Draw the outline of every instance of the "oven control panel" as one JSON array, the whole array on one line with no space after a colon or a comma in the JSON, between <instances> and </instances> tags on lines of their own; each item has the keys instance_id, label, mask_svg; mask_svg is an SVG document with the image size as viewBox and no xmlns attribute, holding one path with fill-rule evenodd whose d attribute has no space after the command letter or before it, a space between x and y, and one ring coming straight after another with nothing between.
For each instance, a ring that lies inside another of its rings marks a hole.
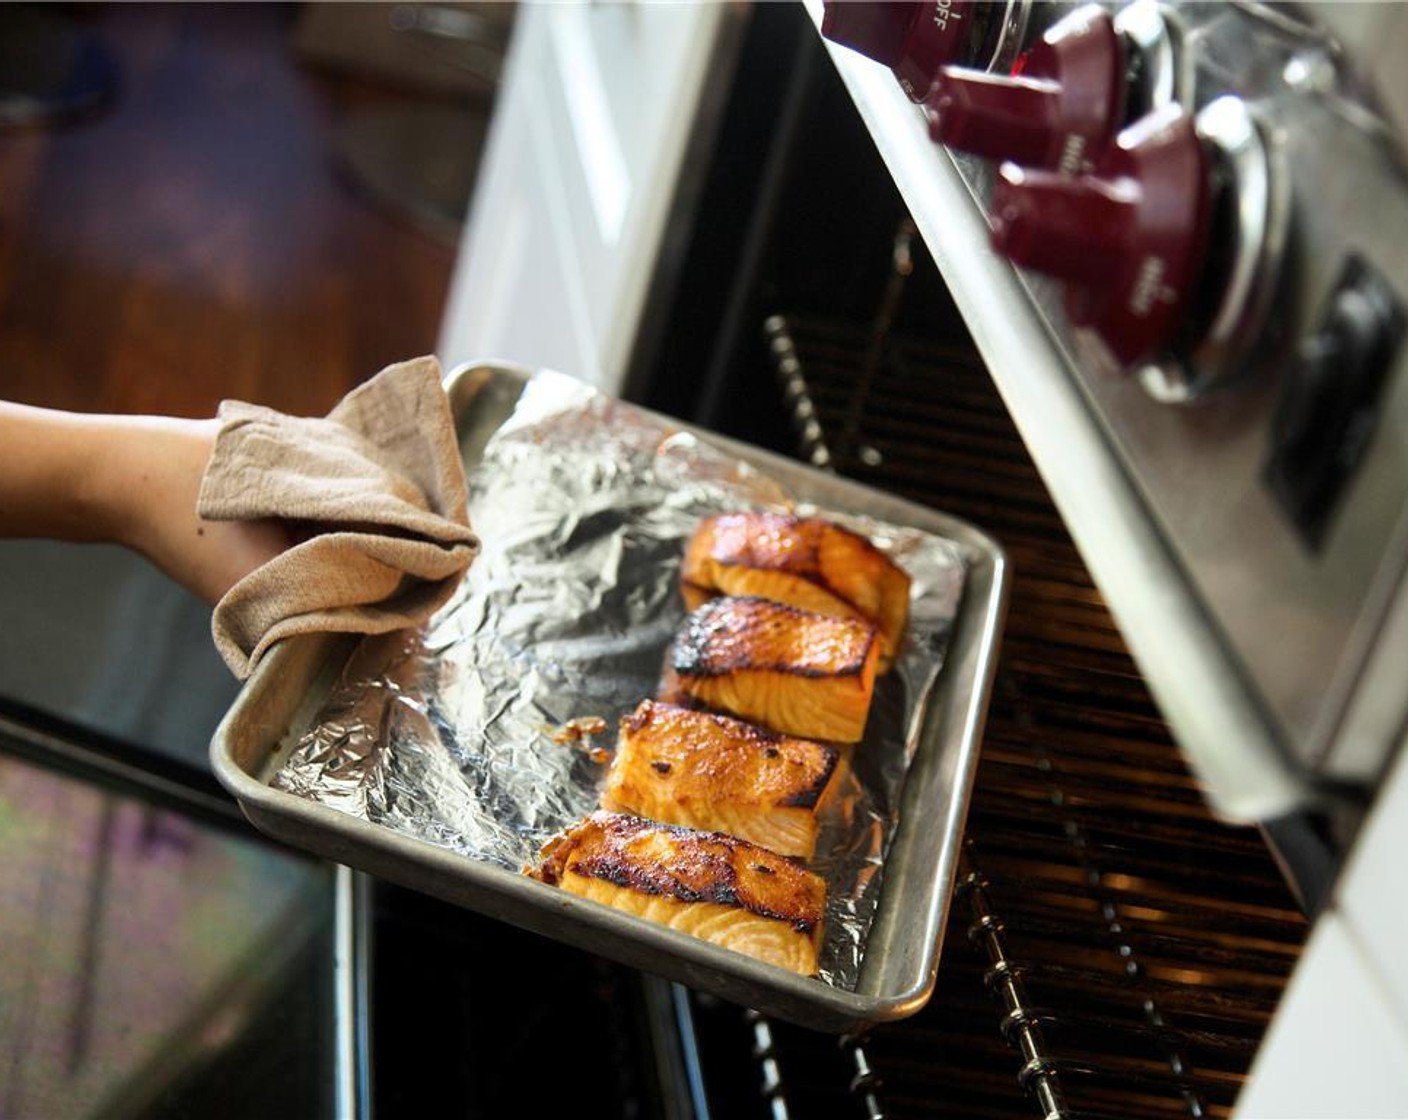
<instances>
[{"instance_id":1,"label":"oven control panel","mask_svg":"<svg viewBox=\"0 0 1408 1120\"><path fill-rule=\"evenodd\" d=\"M1408 5L1348 4L1138 3L1000 5L1010 26L1006 54L950 52L905 89L923 120L924 138L951 161L985 227L988 249L1015 267L1019 301L965 293L966 267L937 222L919 222L981 348L1005 322L1037 323L1098 437L1092 479L1103 486L1112 468L1139 506L1138 529L1170 554L1178 588L1133 587L1109 598L1127 633L1142 624L1144 600L1177 594L1224 659L1251 720L1261 722L1292 770L1319 789L1373 785L1408 726L1408 693L1395 666L1408 665L1408 235L1408 71L1384 61L1393 44L1408 44ZM1181 682L1177 657L1160 658L1158 634L1129 634L1150 682L1205 738L1215 726ZM1016 417L1047 389L1025 387L1020 355L1002 339L984 354ZM1086 555L1107 527L1083 525L1078 478L1063 508ZM896 174L911 211L925 207L923 173ZM1070 473L1037 449L1061 440L1044 435L1029 441L1043 473ZM882 143L892 169L919 166ZM826 2L826 14L855 5Z\"/></svg>"},{"instance_id":2,"label":"oven control panel","mask_svg":"<svg viewBox=\"0 0 1408 1120\"><path fill-rule=\"evenodd\" d=\"M951 64L988 69L1011 65L1026 25L1027 5L1011 0L846 0L825 5L821 29L823 35L891 68L905 95L917 102L925 100L939 68Z\"/></svg>"}]
</instances>

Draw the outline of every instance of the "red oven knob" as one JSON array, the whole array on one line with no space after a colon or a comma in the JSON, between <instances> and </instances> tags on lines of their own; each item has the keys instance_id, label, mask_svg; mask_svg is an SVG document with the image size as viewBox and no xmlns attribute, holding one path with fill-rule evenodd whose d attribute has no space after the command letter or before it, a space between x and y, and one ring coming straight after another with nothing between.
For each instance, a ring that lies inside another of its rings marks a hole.
<instances>
[{"instance_id":1,"label":"red oven knob","mask_svg":"<svg viewBox=\"0 0 1408 1120\"><path fill-rule=\"evenodd\" d=\"M955 66L940 67L927 100L932 138L948 146L986 158L1010 160L1027 167L1058 168L1070 174L1080 171L1114 138L1122 123L1125 105L1125 47L1114 20L1097 5L1086 5L1063 18L1019 58L1011 76L992 75Z\"/></svg>"},{"instance_id":2,"label":"red oven knob","mask_svg":"<svg viewBox=\"0 0 1408 1120\"><path fill-rule=\"evenodd\" d=\"M1210 206L1210 161L1190 117L1172 104L1154 112L1120 133L1090 172L1076 176L1003 164L994 189L991 212L993 245L1015 263L1066 281L1066 309L1073 323L1098 333L1120 366L1130 368L1170 344L1198 283L1206 248Z\"/></svg>"},{"instance_id":3,"label":"red oven knob","mask_svg":"<svg viewBox=\"0 0 1408 1120\"><path fill-rule=\"evenodd\" d=\"M971 50L981 29L976 10L985 6L978 0L932 0L901 2L869 0L823 0L822 34L828 39L851 48L891 68L911 100L923 101L940 66L954 61L970 61Z\"/></svg>"}]
</instances>

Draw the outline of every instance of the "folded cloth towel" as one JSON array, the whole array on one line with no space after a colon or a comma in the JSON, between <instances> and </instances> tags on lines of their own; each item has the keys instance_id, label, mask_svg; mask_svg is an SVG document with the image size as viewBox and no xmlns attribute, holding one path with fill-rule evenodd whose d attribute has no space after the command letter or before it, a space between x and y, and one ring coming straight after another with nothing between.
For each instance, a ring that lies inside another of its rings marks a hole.
<instances>
[{"instance_id":1,"label":"folded cloth towel","mask_svg":"<svg viewBox=\"0 0 1408 1120\"><path fill-rule=\"evenodd\" d=\"M246 678L273 644L294 634L316 631L380 633L420 623L449 598L476 554L479 542L469 526L465 477L438 361L428 357L389 366L350 394L324 419L296 418L244 402L224 401L218 413L223 423L201 484L197 506L200 516L214 520L282 519L308 526L314 534L240 580L216 605L212 626L216 647L237 677Z\"/></svg>"}]
</instances>

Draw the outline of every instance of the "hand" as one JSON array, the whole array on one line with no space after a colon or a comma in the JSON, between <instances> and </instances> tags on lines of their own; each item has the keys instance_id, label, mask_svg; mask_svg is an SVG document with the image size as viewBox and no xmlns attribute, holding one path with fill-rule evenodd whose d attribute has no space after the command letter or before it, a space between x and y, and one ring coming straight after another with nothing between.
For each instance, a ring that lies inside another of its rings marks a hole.
<instances>
[{"instance_id":1,"label":"hand","mask_svg":"<svg viewBox=\"0 0 1408 1120\"><path fill-rule=\"evenodd\" d=\"M75 541L111 541L135 549L205 601L213 604L240 579L293 543L286 527L278 522L211 522L197 517L198 488L219 427L219 421L144 417L84 415L32 408L0 402L0 536L44 537Z\"/></svg>"},{"instance_id":2,"label":"hand","mask_svg":"<svg viewBox=\"0 0 1408 1120\"><path fill-rule=\"evenodd\" d=\"M200 482L220 427L219 420L180 420L160 418L129 418L115 428L110 477L95 481L107 495L103 504L113 517L111 537L143 554L167 574L207 602L214 604L237 582L294 543L286 526L278 521L212 521L198 517L196 510Z\"/></svg>"}]
</instances>

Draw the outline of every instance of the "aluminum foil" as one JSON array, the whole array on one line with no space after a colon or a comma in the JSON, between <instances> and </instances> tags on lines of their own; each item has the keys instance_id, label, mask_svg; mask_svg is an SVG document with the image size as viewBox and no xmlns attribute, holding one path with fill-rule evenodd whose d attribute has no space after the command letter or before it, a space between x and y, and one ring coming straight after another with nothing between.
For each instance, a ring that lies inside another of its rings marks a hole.
<instances>
[{"instance_id":1,"label":"aluminum foil","mask_svg":"<svg viewBox=\"0 0 1408 1120\"><path fill-rule=\"evenodd\" d=\"M865 740L854 749L845 787L824 822L813 869L826 878L830 892L820 978L841 988L854 988L906 773L939 672L964 581L961 547L930 533L801 504L759 471L657 418L558 374L542 373L529 380L514 412L469 467L471 520L484 546L455 597L421 629L367 639L359 646L315 721L273 780L273 785L416 838L516 870L533 864L544 841L595 809L619 718L656 693L666 649L685 614L677 583L684 544L702 516L728 510L779 509L822 514L868 535L912 576L912 602L907 640L893 670L878 681Z\"/></svg>"}]
</instances>

